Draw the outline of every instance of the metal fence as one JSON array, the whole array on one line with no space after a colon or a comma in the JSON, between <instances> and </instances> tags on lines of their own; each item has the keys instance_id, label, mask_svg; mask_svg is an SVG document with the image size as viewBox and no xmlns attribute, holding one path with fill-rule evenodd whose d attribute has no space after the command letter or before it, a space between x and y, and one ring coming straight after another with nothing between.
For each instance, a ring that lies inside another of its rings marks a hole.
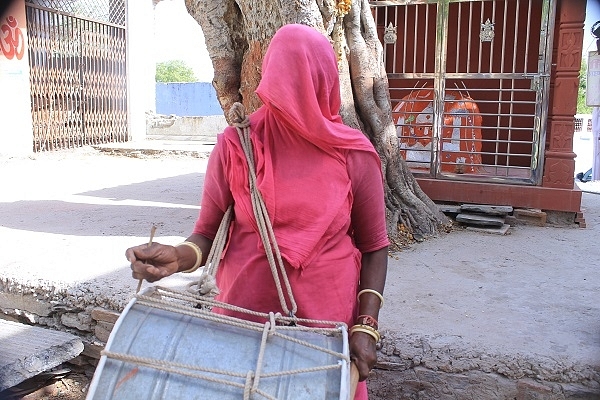
<instances>
[{"instance_id":1,"label":"metal fence","mask_svg":"<svg viewBox=\"0 0 600 400\"><path fill-rule=\"evenodd\" d=\"M77 147L94 144L129 140L127 124L126 46L124 2L115 0L93 1L48 1L39 0L35 3L26 3L29 49L34 151L41 151ZM52 6L66 11L45 7Z\"/></svg>"},{"instance_id":2,"label":"metal fence","mask_svg":"<svg viewBox=\"0 0 600 400\"><path fill-rule=\"evenodd\" d=\"M574 132L587 132L591 133L592 131L592 114L577 114L576 116L575 114L575 119Z\"/></svg>"},{"instance_id":3,"label":"metal fence","mask_svg":"<svg viewBox=\"0 0 600 400\"><path fill-rule=\"evenodd\" d=\"M553 12L555 0L393 0L370 2L384 49L384 56L395 120L401 152L415 174L452 179L537 184L541 182L542 158L548 98Z\"/></svg>"}]
</instances>

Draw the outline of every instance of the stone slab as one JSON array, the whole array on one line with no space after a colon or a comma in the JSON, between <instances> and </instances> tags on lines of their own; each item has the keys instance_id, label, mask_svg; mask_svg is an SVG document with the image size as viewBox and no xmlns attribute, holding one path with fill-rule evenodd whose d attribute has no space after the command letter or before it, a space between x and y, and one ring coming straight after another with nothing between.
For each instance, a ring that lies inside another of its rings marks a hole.
<instances>
[{"instance_id":1,"label":"stone slab","mask_svg":"<svg viewBox=\"0 0 600 400\"><path fill-rule=\"evenodd\" d=\"M120 315L120 313L115 312L107 310L100 308L96 308L91 311L91 316L94 320L108 323L113 324L117 321Z\"/></svg>"},{"instance_id":2,"label":"stone slab","mask_svg":"<svg viewBox=\"0 0 600 400\"><path fill-rule=\"evenodd\" d=\"M24 311L22 312L31 313L40 316L45 317L50 315L52 311L52 307L49 302L45 302L39 298L31 295L25 295L21 293L10 293L0 292L0 305L2 309L18 309Z\"/></svg>"},{"instance_id":3,"label":"stone slab","mask_svg":"<svg viewBox=\"0 0 600 400\"><path fill-rule=\"evenodd\" d=\"M469 226L465 229L470 230L476 232L489 233L491 234L506 235L511 225L507 224L502 225L504 226L498 227L483 227Z\"/></svg>"},{"instance_id":4,"label":"stone slab","mask_svg":"<svg viewBox=\"0 0 600 400\"><path fill-rule=\"evenodd\" d=\"M544 211L537 209L515 209L513 213L514 217L521 223L530 224L538 226L546 226L547 215Z\"/></svg>"},{"instance_id":5,"label":"stone slab","mask_svg":"<svg viewBox=\"0 0 600 400\"><path fill-rule=\"evenodd\" d=\"M504 224L504 218L492 216L488 216L479 214L461 213L456 216L456 221L470 225L485 226L502 227Z\"/></svg>"},{"instance_id":6,"label":"stone slab","mask_svg":"<svg viewBox=\"0 0 600 400\"><path fill-rule=\"evenodd\" d=\"M0 320L0 391L14 386L25 380L57 366L79 355L83 350L83 343L78 337L68 333L46 329L5 320Z\"/></svg>"},{"instance_id":7,"label":"stone slab","mask_svg":"<svg viewBox=\"0 0 600 400\"><path fill-rule=\"evenodd\" d=\"M513 207L511 206L482 205L482 204L461 204L461 211L480 213L491 215L503 216L513 212Z\"/></svg>"},{"instance_id":8,"label":"stone slab","mask_svg":"<svg viewBox=\"0 0 600 400\"><path fill-rule=\"evenodd\" d=\"M438 208L441 212L449 214L459 214L461 211L461 206L459 205L438 205Z\"/></svg>"}]
</instances>

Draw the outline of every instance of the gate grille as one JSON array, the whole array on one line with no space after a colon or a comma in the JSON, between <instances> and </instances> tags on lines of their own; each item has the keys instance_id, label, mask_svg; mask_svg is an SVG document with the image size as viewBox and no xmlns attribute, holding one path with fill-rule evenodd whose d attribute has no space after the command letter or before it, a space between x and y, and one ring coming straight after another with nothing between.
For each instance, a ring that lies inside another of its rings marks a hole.
<instances>
[{"instance_id":1,"label":"gate grille","mask_svg":"<svg viewBox=\"0 0 600 400\"><path fill-rule=\"evenodd\" d=\"M27 4L27 25L29 41L30 73L33 128L33 148L35 152L128 140L127 120L126 69L126 40L124 27L113 23L94 21L37 5ZM125 13L119 14L114 7L118 2L112 0L95 2L94 17L98 19L116 19ZM64 0L44 2L56 6L70 6L81 15L85 14L85 3ZM102 7L112 12L101 13Z\"/></svg>"},{"instance_id":2,"label":"gate grille","mask_svg":"<svg viewBox=\"0 0 600 400\"><path fill-rule=\"evenodd\" d=\"M504 180L514 183L538 184L541 178L542 149L549 75L547 28L551 15L551 0L437 0L402 0L382 1L370 0L384 50L384 57L390 88L390 93L401 151L414 173L463 180L497 181Z\"/></svg>"},{"instance_id":3,"label":"gate grille","mask_svg":"<svg viewBox=\"0 0 600 400\"><path fill-rule=\"evenodd\" d=\"M125 0L26 0L26 2L53 10L85 19L100 22L118 25L125 27Z\"/></svg>"}]
</instances>

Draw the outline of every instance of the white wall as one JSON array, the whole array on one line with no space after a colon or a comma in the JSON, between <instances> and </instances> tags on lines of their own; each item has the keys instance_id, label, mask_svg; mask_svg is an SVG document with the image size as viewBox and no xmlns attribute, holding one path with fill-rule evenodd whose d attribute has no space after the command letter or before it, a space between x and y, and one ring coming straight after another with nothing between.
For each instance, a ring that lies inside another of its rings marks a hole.
<instances>
[{"instance_id":1,"label":"white wall","mask_svg":"<svg viewBox=\"0 0 600 400\"><path fill-rule=\"evenodd\" d=\"M24 155L32 153L33 143L29 74L29 62L27 48L27 38L25 8L24 0L13 1L6 11L4 15L0 16L0 54L0 154L13 155ZM9 35L5 35L8 29Z\"/></svg>"},{"instance_id":2,"label":"white wall","mask_svg":"<svg viewBox=\"0 0 600 400\"><path fill-rule=\"evenodd\" d=\"M127 0L127 65L129 121L129 131L133 141L145 140L146 135L146 111L155 111L155 57L156 47L154 43L154 8L152 0Z\"/></svg>"}]
</instances>

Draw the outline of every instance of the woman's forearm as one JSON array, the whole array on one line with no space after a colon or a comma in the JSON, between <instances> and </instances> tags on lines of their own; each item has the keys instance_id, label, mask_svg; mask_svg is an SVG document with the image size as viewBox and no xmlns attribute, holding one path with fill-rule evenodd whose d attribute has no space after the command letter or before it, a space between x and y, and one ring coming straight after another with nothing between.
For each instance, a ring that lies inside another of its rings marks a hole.
<instances>
[{"instance_id":1,"label":"woman's forearm","mask_svg":"<svg viewBox=\"0 0 600 400\"><path fill-rule=\"evenodd\" d=\"M383 295L387 271L388 253L388 247L372 252L363 254L361 270L359 291L370 289L375 291ZM377 295L370 292L365 292L360 296L359 315L369 315L377 319L381 304L380 299Z\"/></svg>"}]
</instances>

